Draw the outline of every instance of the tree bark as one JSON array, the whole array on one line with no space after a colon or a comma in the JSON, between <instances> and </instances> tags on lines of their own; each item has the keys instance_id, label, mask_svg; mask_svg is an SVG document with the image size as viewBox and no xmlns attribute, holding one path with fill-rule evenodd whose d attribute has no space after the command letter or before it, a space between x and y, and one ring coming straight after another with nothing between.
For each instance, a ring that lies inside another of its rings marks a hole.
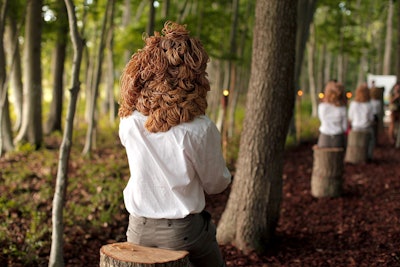
<instances>
[{"instance_id":1,"label":"tree bark","mask_svg":"<svg viewBox=\"0 0 400 267\"><path fill-rule=\"evenodd\" d=\"M0 45L0 127L0 156L2 156L3 152L13 150L14 147L12 141L12 133L10 116L9 109L8 93L7 86L8 82L6 76L6 62L5 58L3 38L5 30L4 25L5 25L7 9L8 9L8 0L5 0L0 6L0 38L1 36Z\"/></svg>"},{"instance_id":2,"label":"tree bark","mask_svg":"<svg viewBox=\"0 0 400 267\"><path fill-rule=\"evenodd\" d=\"M368 153L368 146L369 138L371 138L369 132L361 131L353 131L353 130L349 132L347 145L345 157L345 162L357 164L358 163L362 163L367 161Z\"/></svg>"},{"instance_id":3,"label":"tree bark","mask_svg":"<svg viewBox=\"0 0 400 267\"><path fill-rule=\"evenodd\" d=\"M271 0L269 1L259 0L256 5L251 74L247 99L246 112L240 144L237 170L228 202L219 224L217 234L218 240L223 243L233 242L240 249L247 253L253 250L263 251L265 243L271 242L278 222L282 193L283 152L289 123L293 114L294 100L294 73L297 1L293 0L289 1Z\"/></svg>"},{"instance_id":4,"label":"tree bark","mask_svg":"<svg viewBox=\"0 0 400 267\"><path fill-rule=\"evenodd\" d=\"M188 252L186 251L176 251L150 247L145 247L126 242L122 243L116 243L103 246L100 250L100 267L187 267L191 266L189 261Z\"/></svg>"},{"instance_id":5,"label":"tree bark","mask_svg":"<svg viewBox=\"0 0 400 267\"><path fill-rule=\"evenodd\" d=\"M310 37L308 45L308 62L307 60L308 66L308 70L309 86L312 109L311 116L313 117L317 117L317 110L318 102L316 89L315 74L314 70L315 68L315 36L314 24L312 23L311 22L310 29Z\"/></svg>"},{"instance_id":6,"label":"tree bark","mask_svg":"<svg viewBox=\"0 0 400 267\"><path fill-rule=\"evenodd\" d=\"M6 49L8 57L8 63L10 67L10 83L14 100L13 107L14 107L15 119L13 129L18 131L21 126L22 117L23 95L22 71L21 62L21 58L18 40L19 29L22 26L17 27L17 18L15 17L16 11L14 10L10 10L12 11L7 13L8 19L8 24L6 24ZM23 21L22 19L21 26Z\"/></svg>"},{"instance_id":7,"label":"tree bark","mask_svg":"<svg viewBox=\"0 0 400 267\"><path fill-rule=\"evenodd\" d=\"M343 178L344 168L344 148L320 148L314 145L313 150L313 168L311 180L311 195L318 198L323 197L337 197L341 195L342 191Z\"/></svg>"},{"instance_id":8,"label":"tree bark","mask_svg":"<svg viewBox=\"0 0 400 267\"><path fill-rule=\"evenodd\" d=\"M149 14L146 31L149 36L153 35L154 33L155 17L155 13L154 0L149 0Z\"/></svg>"},{"instance_id":9,"label":"tree bark","mask_svg":"<svg viewBox=\"0 0 400 267\"><path fill-rule=\"evenodd\" d=\"M95 117L99 87L100 82L102 74L102 66L104 51L106 40L108 23L112 20L113 8L115 0L108 0L104 18L102 26L101 37L98 53L96 57L97 61L94 78L94 82L91 87L89 116L88 121L88 127L86 135L85 145L82 153L85 155L89 155L92 149L94 141L94 135L97 121Z\"/></svg>"},{"instance_id":10,"label":"tree bark","mask_svg":"<svg viewBox=\"0 0 400 267\"><path fill-rule=\"evenodd\" d=\"M73 122L76 110L76 105L80 88L80 84L79 77L82 58L83 45L83 41L79 34L75 11L75 7L72 0L65 0L68 13L70 32L74 53L73 58L70 95L70 99L67 112L66 120L66 124L60 149L55 190L52 207L52 239L49 263L49 267L64 267L63 246L63 232L64 228L63 221L63 210L65 202L65 196L68 183L68 167L71 148L72 144Z\"/></svg>"},{"instance_id":11,"label":"tree bark","mask_svg":"<svg viewBox=\"0 0 400 267\"><path fill-rule=\"evenodd\" d=\"M32 1L28 1L25 29L24 60L25 64L24 75L24 89L23 115L21 128L16 138L16 142L20 142L26 140L37 149L41 146L43 141L42 118L42 88L41 81L42 77L41 68L41 40L42 18L42 0L36 0Z\"/></svg>"},{"instance_id":12,"label":"tree bark","mask_svg":"<svg viewBox=\"0 0 400 267\"><path fill-rule=\"evenodd\" d=\"M107 50L106 61L107 65L106 86L106 93L105 102L107 106L107 110L109 113L109 119L111 124L115 123L116 113L116 103L114 95L114 66L113 53L114 27L113 19L114 17L114 6L113 4L110 25L107 34L107 39L106 44Z\"/></svg>"},{"instance_id":13,"label":"tree bark","mask_svg":"<svg viewBox=\"0 0 400 267\"><path fill-rule=\"evenodd\" d=\"M393 22L392 24L393 18L393 0L389 0L388 3L388 10L386 26L386 32L385 45L384 58L382 74L385 75L390 75L391 59L392 42Z\"/></svg>"},{"instance_id":14,"label":"tree bark","mask_svg":"<svg viewBox=\"0 0 400 267\"><path fill-rule=\"evenodd\" d=\"M65 61L66 53L68 30L68 22L67 13L64 2L60 1L57 6L59 17L58 15L59 22L57 32L57 42L53 52L53 78L52 101L50 106L50 110L46 126L45 133L49 134L55 131L62 132L62 124L61 120L63 107L64 81L63 83L64 71L64 65Z\"/></svg>"}]
</instances>

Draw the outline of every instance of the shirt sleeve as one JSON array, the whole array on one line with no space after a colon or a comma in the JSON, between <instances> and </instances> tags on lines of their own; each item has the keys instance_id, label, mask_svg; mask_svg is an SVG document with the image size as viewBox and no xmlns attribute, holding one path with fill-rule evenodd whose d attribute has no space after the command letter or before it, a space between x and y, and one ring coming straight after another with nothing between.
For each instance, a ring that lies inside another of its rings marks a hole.
<instances>
[{"instance_id":1,"label":"shirt sleeve","mask_svg":"<svg viewBox=\"0 0 400 267\"><path fill-rule=\"evenodd\" d=\"M127 121L129 121L125 118L121 118L120 120L119 129L119 137L122 145L125 146L125 143L127 131Z\"/></svg>"},{"instance_id":2,"label":"shirt sleeve","mask_svg":"<svg viewBox=\"0 0 400 267\"><path fill-rule=\"evenodd\" d=\"M192 163L204 189L207 194L215 194L220 193L227 188L231 181L231 175L227 167L222 154L221 145L221 137L219 132L215 125L211 123L203 137L194 152Z\"/></svg>"}]
</instances>

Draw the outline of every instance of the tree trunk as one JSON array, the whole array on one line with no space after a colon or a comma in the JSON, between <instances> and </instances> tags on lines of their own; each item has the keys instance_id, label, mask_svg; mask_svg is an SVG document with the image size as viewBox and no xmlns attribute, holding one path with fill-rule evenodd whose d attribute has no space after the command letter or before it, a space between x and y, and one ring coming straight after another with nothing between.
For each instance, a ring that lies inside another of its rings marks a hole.
<instances>
[{"instance_id":1,"label":"tree trunk","mask_svg":"<svg viewBox=\"0 0 400 267\"><path fill-rule=\"evenodd\" d=\"M114 15L113 13L111 17L110 26L108 30L107 37L107 51L106 60L107 64L106 87L106 93L105 102L107 106L107 110L109 114L110 123L112 124L115 122L116 114L116 102L114 96L114 71L113 50L114 26L113 19ZM114 13L114 6L113 8L113 12Z\"/></svg>"},{"instance_id":2,"label":"tree trunk","mask_svg":"<svg viewBox=\"0 0 400 267\"><path fill-rule=\"evenodd\" d=\"M393 29L392 25L393 17L393 0L389 0L388 3L388 10L386 26L385 50L384 53L383 69L382 74L385 75L390 75L391 60L392 40Z\"/></svg>"},{"instance_id":3,"label":"tree trunk","mask_svg":"<svg viewBox=\"0 0 400 267\"><path fill-rule=\"evenodd\" d=\"M70 96L66 119L66 124L60 149L55 190L52 206L52 239L49 263L49 267L64 267L63 248L63 231L64 227L63 222L63 210L65 202L65 196L68 183L68 167L71 148L72 144L73 122L76 110L76 105L80 88L80 84L79 77L82 58L83 45L83 41L79 34L74 4L73 4L72 0L65 0L68 13L70 33L74 51L72 69Z\"/></svg>"},{"instance_id":4,"label":"tree trunk","mask_svg":"<svg viewBox=\"0 0 400 267\"><path fill-rule=\"evenodd\" d=\"M303 64L304 53L306 45L309 35L309 31L310 25L313 19L316 6L317 0L299 0L297 6L297 22L296 41L295 39L296 47L296 56L294 78L294 87L292 92L295 96L299 88L301 71ZM296 136L295 118L294 117L290 124L290 134Z\"/></svg>"},{"instance_id":5,"label":"tree trunk","mask_svg":"<svg viewBox=\"0 0 400 267\"><path fill-rule=\"evenodd\" d=\"M124 0L123 2L122 21L122 25L121 25L124 30L128 30L128 28L131 24L132 16L131 4L131 0ZM126 45L124 49L123 62L124 64L128 62L132 54L132 53L131 49L127 46Z\"/></svg>"},{"instance_id":6,"label":"tree trunk","mask_svg":"<svg viewBox=\"0 0 400 267\"><path fill-rule=\"evenodd\" d=\"M363 131L355 131L353 130L349 132L347 145L345 157L345 162L357 164L358 163L362 163L367 161L368 155L368 148L369 138L371 138L369 132Z\"/></svg>"},{"instance_id":7,"label":"tree trunk","mask_svg":"<svg viewBox=\"0 0 400 267\"><path fill-rule=\"evenodd\" d=\"M59 23L57 31L57 41L56 46L54 50L53 63L53 83L52 100L50 108L49 116L46 125L46 135L56 131L62 132L62 124L61 120L63 108L63 102L64 86L63 82L64 72L64 65L65 61L66 53L68 30L68 22L67 13L64 2L60 1L58 4L58 17Z\"/></svg>"},{"instance_id":8,"label":"tree trunk","mask_svg":"<svg viewBox=\"0 0 400 267\"><path fill-rule=\"evenodd\" d=\"M18 35L19 31L17 28L17 18L14 16L16 12L14 10L10 10L12 11L7 13L8 19L8 24L6 24L6 43L7 47L6 49L8 57L9 65L13 66L9 68L10 70L10 83L14 100L13 104L15 116L15 121L13 129L17 131L21 128L23 97L22 98L23 90L22 75L21 62L21 58L18 40Z\"/></svg>"},{"instance_id":9,"label":"tree trunk","mask_svg":"<svg viewBox=\"0 0 400 267\"><path fill-rule=\"evenodd\" d=\"M191 266L189 261L188 252L186 251L176 251L157 248L149 247L145 247L126 242L122 243L116 243L103 246L100 250L100 267L187 267Z\"/></svg>"},{"instance_id":10,"label":"tree trunk","mask_svg":"<svg viewBox=\"0 0 400 267\"><path fill-rule=\"evenodd\" d=\"M237 94L235 86L236 86L236 70L237 72L236 63L233 58L238 57L237 52L237 41L236 43L237 35L238 22L239 6L239 0L232 0L232 12L230 32L229 43L229 50L228 67L228 71L227 80L228 84L226 88L229 92L229 96L232 101L228 101L228 112L226 112L225 116L228 120L224 119L224 123L225 127L223 127L225 132L224 136L225 138L232 137L233 133L234 117L235 102L237 98ZM232 128L228 127L232 125Z\"/></svg>"},{"instance_id":11,"label":"tree trunk","mask_svg":"<svg viewBox=\"0 0 400 267\"><path fill-rule=\"evenodd\" d=\"M4 25L5 25L7 9L8 9L8 0L5 0L0 6L0 61L0 127L0 156L2 156L3 152L13 150L12 135L11 124L9 110L8 94L7 85L8 82L6 76L6 62L5 58L3 38L5 30Z\"/></svg>"},{"instance_id":12,"label":"tree trunk","mask_svg":"<svg viewBox=\"0 0 400 267\"><path fill-rule=\"evenodd\" d=\"M102 74L102 66L104 50L106 40L108 23L112 20L113 12L113 8L115 1L113 0L108 0L107 2L106 13L104 17L102 28L100 41L99 48L97 56L97 61L94 78L94 82L92 85L90 98L91 102L90 104L88 126L84 148L82 153L85 155L89 155L92 149L94 141L94 136L96 125L96 120L95 115L96 111L99 86Z\"/></svg>"},{"instance_id":13,"label":"tree trunk","mask_svg":"<svg viewBox=\"0 0 400 267\"><path fill-rule=\"evenodd\" d=\"M337 197L341 195L342 191L343 178L344 166L344 148L320 148L314 145L313 150L313 168L311 180L311 192L312 196L317 197Z\"/></svg>"},{"instance_id":14,"label":"tree trunk","mask_svg":"<svg viewBox=\"0 0 400 267\"><path fill-rule=\"evenodd\" d=\"M332 56L330 52L326 51L325 58L324 75L324 83L325 85L328 81L332 79L331 70L332 60Z\"/></svg>"},{"instance_id":15,"label":"tree trunk","mask_svg":"<svg viewBox=\"0 0 400 267\"><path fill-rule=\"evenodd\" d=\"M169 15L170 4L170 0L164 0L162 4L162 15L161 15L163 19L168 19Z\"/></svg>"},{"instance_id":16,"label":"tree trunk","mask_svg":"<svg viewBox=\"0 0 400 267\"><path fill-rule=\"evenodd\" d=\"M29 143L37 149L41 146L43 141L42 120L42 101L41 68L41 39L42 17L42 0L36 0L32 1L28 1L26 22L25 27L24 61L25 66L24 73L24 92L23 115L21 128L16 138L16 142L20 142L27 139Z\"/></svg>"},{"instance_id":17,"label":"tree trunk","mask_svg":"<svg viewBox=\"0 0 400 267\"><path fill-rule=\"evenodd\" d=\"M308 54L307 52L308 58L308 70L309 86L312 109L311 116L313 117L317 117L317 110L318 102L316 88L314 67L315 57L314 58L315 52L315 33L314 26L313 22L310 26L310 39L308 45Z\"/></svg>"},{"instance_id":18,"label":"tree trunk","mask_svg":"<svg viewBox=\"0 0 400 267\"><path fill-rule=\"evenodd\" d=\"M155 17L155 13L154 0L149 0L149 14L146 31L149 36L153 35L154 33Z\"/></svg>"},{"instance_id":19,"label":"tree trunk","mask_svg":"<svg viewBox=\"0 0 400 267\"><path fill-rule=\"evenodd\" d=\"M219 224L217 234L218 240L223 243L234 242L237 247L247 253L253 250L262 252L265 243L271 242L278 222L282 193L283 151L289 123L293 114L294 100L294 76L297 0L288 1L272 0L268 1L258 0L256 4L254 35L253 42L251 75L247 99L246 112L240 144L237 170L228 202Z\"/></svg>"}]
</instances>

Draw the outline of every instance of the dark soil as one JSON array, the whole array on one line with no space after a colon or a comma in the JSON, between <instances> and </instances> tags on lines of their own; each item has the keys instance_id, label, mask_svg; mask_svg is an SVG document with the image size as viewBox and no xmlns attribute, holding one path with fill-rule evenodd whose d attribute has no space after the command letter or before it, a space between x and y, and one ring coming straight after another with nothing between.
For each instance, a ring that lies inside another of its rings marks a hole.
<instances>
[{"instance_id":1,"label":"dark soil","mask_svg":"<svg viewBox=\"0 0 400 267\"><path fill-rule=\"evenodd\" d=\"M360 164L345 164L343 192L342 197L316 199L310 195L310 183L313 160L312 148L314 141L301 144L286 151L284 173L283 199L279 224L276 233L276 240L266 253L260 256L255 253L246 256L232 245L220 246L229 267L246 266L270 267L281 266L369 266L400 266L400 151L382 140L374 152L374 158L372 162ZM127 214L122 203L121 212L115 221L98 228L92 228L89 221L86 225L66 226L65 255L66 266L99 266L99 250L101 246L110 243L125 241L125 233L127 225ZM229 192L208 198L208 209L217 223L224 208ZM42 265L47 267L48 251L44 251L41 257L46 258ZM9 266L21 266L17 264Z\"/></svg>"},{"instance_id":2,"label":"dark soil","mask_svg":"<svg viewBox=\"0 0 400 267\"><path fill-rule=\"evenodd\" d=\"M233 246L226 246L222 247L228 266L357 266L400 266L400 150L386 143L385 139L381 138L379 145L375 148L372 162L360 164L345 164L343 192L342 196L337 198L324 198L318 199L311 196L310 191L310 182L312 171L313 158L312 147L316 142L304 143L286 152L286 162L284 166L284 178L283 198L280 221L277 230L277 241L264 256L253 254L245 256Z\"/></svg>"}]
</instances>

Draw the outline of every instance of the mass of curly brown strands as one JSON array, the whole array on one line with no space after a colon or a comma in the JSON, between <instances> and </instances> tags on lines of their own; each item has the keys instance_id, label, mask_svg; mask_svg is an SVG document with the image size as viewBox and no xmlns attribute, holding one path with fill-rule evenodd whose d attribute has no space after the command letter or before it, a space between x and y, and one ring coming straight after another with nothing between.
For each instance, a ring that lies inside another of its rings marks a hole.
<instances>
[{"instance_id":1,"label":"mass of curly brown strands","mask_svg":"<svg viewBox=\"0 0 400 267\"><path fill-rule=\"evenodd\" d=\"M328 103L332 104L336 106L341 106L345 105L345 100L344 102L345 97L344 86L340 83L332 81L331 81L326 84L324 91L324 101Z\"/></svg>"},{"instance_id":2,"label":"mass of curly brown strands","mask_svg":"<svg viewBox=\"0 0 400 267\"><path fill-rule=\"evenodd\" d=\"M156 32L154 36L145 38L145 44L144 48L135 53L126 66L121 77L121 85L119 117L126 117L136 110L148 117L144 127L151 132L164 132L181 123L192 121L196 116L204 115L207 107L206 94L211 89L207 77L206 68L209 58L200 41L190 37L186 27L172 22L166 22L161 35Z\"/></svg>"},{"instance_id":3,"label":"mass of curly brown strands","mask_svg":"<svg viewBox=\"0 0 400 267\"><path fill-rule=\"evenodd\" d=\"M366 83L362 83L357 87L355 92L355 96L354 100L358 102L366 102L370 101L370 93L368 87Z\"/></svg>"}]
</instances>

